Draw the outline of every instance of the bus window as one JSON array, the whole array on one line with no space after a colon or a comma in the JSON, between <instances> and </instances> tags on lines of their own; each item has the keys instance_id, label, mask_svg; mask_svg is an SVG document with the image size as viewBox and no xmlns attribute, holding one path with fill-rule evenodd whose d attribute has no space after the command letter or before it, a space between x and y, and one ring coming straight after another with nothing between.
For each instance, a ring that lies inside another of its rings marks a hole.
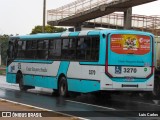
<instances>
[{"instance_id":1,"label":"bus window","mask_svg":"<svg viewBox=\"0 0 160 120\"><path fill-rule=\"evenodd\" d=\"M38 41L38 45L37 54L37 59L48 59L48 44L49 46L48 42L50 41L46 40L40 40L42 41Z\"/></svg>"},{"instance_id":2,"label":"bus window","mask_svg":"<svg viewBox=\"0 0 160 120\"><path fill-rule=\"evenodd\" d=\"M62 50L63 54L62 55L62 59L68 59L69 57L69 50L68 52L69 46L69 38L65 38L64 40L63 38L62 46Z\"/></svg>"},{"instance_id":3,"label":"bus window","mask_svg":"<svg viewBox=\"0 0 160 120\"><path fill-rule=\"evenodd\" d=\"M96 36L92 37L89 37L79 38L78 43L77 54L77 58L78 60L87 61L97 61L99 57L99 41L100 43L99 37L95 37Z\"/></svg>"},{"instance_id":4,"label":"bus window","mask_svg":"<svg viewBox=\"0 0 160 120\"><path fill-rule=\"evenodd\" d=\"M100 42L99 37L92 37L91 40L92 45L91 52L91 59L97 61L98 61L99 55L99 48Z\"/></svg>"},{"instance_id":5,"label":"bus window","mask_svg":"<svg viewBox=\"0 0 160 120\"><path fill-rule=\"evenodd\" d=\"M22 45L23 41L18 41L18 50L21 50L22 49Z\"/></svg>"},{"instance_id":6,"label":"bus window","mask_svg":"<svg viewBox=\"0 0 160 120\"><path fill-rule=\"evenodd\" d=\"M68 49L69 45L69 39L63 39L63 41L62 46L63 44L62 49Z\"/></svg>"},{"instance_id":7,"label":"bus window","mask_svg":"<svg viewBox=\"0 0 160 120\"><path fill-rule=\"evenodd\" d=\"M48 40L44 40L43 47L44 49L48 49L49 47L49 41Z\"/></svg>"},{"instance_id":8,"label":"bus window","mask_svg":"<svg viewBox=\"0 0 160 120\"><path fill-rule=\"evenodd\" d=\"M13 57L13 41L9 41L9 45L8 54L8 58L12 59Z\"/></svg>"},{"instance_id":9,"label":"bus window","mask_svg":"<svg viewBox=\"0 0 160 120\"><path fill-rule=\"evenodd\" d=\"M61 57L61 39L53 39L55 40L51 40L49 44L50 44L49 47L49 57L47 58L52 59L60 59Z\"/></svg>"},{"instance_id":10,"label":"bus window","mask_svg":"<svg viewBox=\"0 0 160 120\"><path fill-rule=\"evenodd\" d=\"M18 48L17 57L18 59L23 58L27 58L25 57L26 51L25 52L26 47L26 41L23 41L19 40L18 43Z\"/></svg>"},{"instance_id":11,"label":"bus window","mask_svg":"<svg viewBox=\"0 0 160 120\"><path fill-rule=\"evenodd\" d=\"M70 38L69 41L67 53L68 53L68 58L66 59L72 60L76 60L76 39L74 38Z\"/></svg>"},{"instance_id":12,"label":"bus window","mask_svg":"<svg viewBox=\"0 0 160 120\"><path fill-rule=\"evenodd\" d=\"M26 41L23 41L22 48L22 50L26 50Z\"/></svg>"},{"instance_id":13,"label":"bus window","mask_svg":"<svg viewBox=\"0 0 160 120\"><path fill-rule=\"evenodd\" d=\"M24 52L25 56L23 56L27 59L35 59L35 54L36 56L35 50L33 50L32 44L33 46L33 41L29 40L31 41L26 41L26 50Z\"/></svg>"},{"instance_id":14,"label":"bus window","mask_svg":"<svg viewBox=\"0 0 160 120\"><path fill-rule=\"evenodd\" d=\"M63 44L62 50L63 54L62 55L62 59L69 60L76 60L76 43L77 43L75 38L65 38L64 40L63 38L63 42L62 46Z\"/></svg>"},{"instance_id":15,"label":"bus window","mask_svg":"<svg viewBox=\"0 0 160 120\"><path fill-rule=\"evenodd\" d=\"M35 39L32 43L32 49L37 49L37 41Z\"/></svg>"},{"instance_id":16,"label":"bus window","mask_svg":"<svg viewBox=\"0 0 160 120\"><path fill-rule=\"evenodd\" d=\"M80 60L85 60L86 52L87 44L85 40L84 41L84 37L82 37L78 39L78 43L77 52L77 59Z\"/></svg>"}]
</instances>

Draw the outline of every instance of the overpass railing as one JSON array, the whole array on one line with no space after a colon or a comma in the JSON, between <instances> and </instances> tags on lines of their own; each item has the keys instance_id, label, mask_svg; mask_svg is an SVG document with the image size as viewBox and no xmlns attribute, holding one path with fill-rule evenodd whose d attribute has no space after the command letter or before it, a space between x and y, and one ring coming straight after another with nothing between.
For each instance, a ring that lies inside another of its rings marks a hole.
<instances>
[{"instance_id":1,"label":"overpass railing","mask_svg":"<svg viewBox=\"0 0 160 120\"><path fill-rule=\"evenodd\" d=\"M145 29L160 29L160 16L149 16L141 15L133 14L132 17L132 27L134 28L138 28L142 30ZM120 13L114 13L101 17L87 21L88 22L95 24L97 24L97 23L102 25L106 24L114 26L120 27L124 26L124 14Z\"/></svg>"},{"instance_id":2,"label":"overpass railing","mask_svg":"<svg viewBox=\"0 0 160 120\"><path fill-rule=\"evenodd\" d=\"M77 14L91 9L97 7L101 6L99 5L108 4L116 1L120 1L118 0L77 0L73 2L65 5L56 9L48 10L47 13L47 17L48 21L56 21L67 17L72 16Z\"/></svg>"}]
</instances>

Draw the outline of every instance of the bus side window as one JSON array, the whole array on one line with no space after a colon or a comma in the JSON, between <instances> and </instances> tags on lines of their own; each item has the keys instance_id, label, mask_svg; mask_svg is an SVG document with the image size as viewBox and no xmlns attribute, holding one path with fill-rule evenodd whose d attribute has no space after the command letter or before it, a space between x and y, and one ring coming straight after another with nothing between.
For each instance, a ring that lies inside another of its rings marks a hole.
<instances>
[{"instance_id":1,"label":"bus side window","mask_svg":"<svg viewBox=\"0 0 160 120\"><path fill-rule=\"evenodd\" d=\"M23 41L18 41L18 50L21 50L22 49L22 45Z\"/></svg>"},{"instance_id":2,"label":"bus side window","mask_svg":"<svg viewBox=\"0 0 160 120\"><path fill-rule=\"evenodd\" d=\"M69 46L69 38L65 38L61 40L63 41L62 44L62 51L63 55L62 53L62 59L68 59L69 55L69 50L68 52Z\"/></svg>"},{"instance_id":3,"label":"bus side window","mask_svg":"<svg viewBox=\"0 0 160 120\"><path fill-rule=\"evenodd\" d=\"M40 40L39 42L38 40L38 45L37 54L37 58L40 59L48 59L48 49L49 41L47 40Z\"/></svg>"},{"instance_id":4,"label":"bus side window","mask_svg":"<svg viewBox=\"0 0 160 120\"><path fill-rule=\"evenodd\" d=\"M56 59L56 60L61 58L61 39L53 39L55 40L50 40L50 41L49 45L50 43L49 47L49 57L47 58L52 59Z\"/></svg>"},{"instance_id":5,"label":"bus side window","mask_svg":"<svg viewBox=\"0 0 160 120\"><path fill-rule=\"evenodd\" d=\"M48 59L48 54L49 42L48 40L44 40L43 46L43 50L42 55L43 53L43 59Z\"/></svg>"},{"instance_id":6,"label":"bus side window","mask_svg":"<svg viewBox=\"0 0 160 120\"><path fill-rule=\"evenodd\" d=\"M98 37L92 37L92 48L91 55L91 59L97 61L99 57L99 52L100 38Z\"/></svg>"},{"instance_id":7,"label":"bus side window","mask_svg":"<svg viewBox=\"0 0 160 120\"><path fill-rule=\"evenodd\" d=\"M32 51L31 49L32 53L32 58L35 59L36 59L37 55L37 40L33 40L32 43Z\"/></svg>"},{"instance_id":8,"label":"bus side window","mask_svg":"<svg viewBox=\"0 0 160 120\"><path fill-rule=\"evenodd\" d=\"M32 45L32 41L30 40L28 41L26 41L26 45L25 58L28 59L32 59L33 57Z\"/></svg>"},{"instance_id":9,"label":"bus side window","mask_svg":"<svg viewBox=\"0 0 160 120\"><path fill-rule=\"evenodd\" d=\"M84 61L97 61L99 57L99 44L100 40L99 37L93 36L90 37L90 36L86 37L83 37L79 38L78 42L77 53L77 60Z\"/></svg>"},{"instance_id":10,"label":"bus side window","mask_svg":"<svg viewBox=\"0 0 160 120\"><path fill-rule=\"evenodd\" d=\"M85 51L86 53L85 49L87 48L87 45L85 41L84 42L84 37L80 37L82 38L78 38L78 43L77 50L77 54L76 59L81 60L85 60Z\"/></svg>"},{"instance_id":11,"label":"bus side window","mask_svg":"<svg viewBox=\"0 0 160 120\"><path fill-rule=\"evenodd\" d=\"M75 38L70 38L69 41L68 54L68 59L71 60L76 60L76 44L77 42Z\"/></svg>"},{"instance_id":12,"label":"bus side window","mask_svg":"<svg viewBox=\"0 0 160 120\"><path fill-rule=\"evenodd\" d=\"M11 60L13 57L13 41L9 41L9 47L8 52L8 56Z\"/></svg>"},{"instance_id":13,"label":"bus side window","mask_svg":"<svg viewBox=\"0 0 160 120\"><path fill-rule=\"evenodd\" d=\"M14 59L17 58L18 48L18 40L16 38L13 44L13 57Z\"/></svg>"},{"instance_id":14,"label":"bus side window","mask_svg":"<svg viewBox=\"0 0 160 120\"><path fill-rule=\"evenodd\" d=\"M62 50L63 55L62 53L62 59L67 60L76 60L76 43L77 43L75 38L64 38L63 40L62 47L63 45Z\"/></svg>"},{"instance_id":15,"label":"bus side window","mask_svg":"<svg viewBox=\"0 0 160 120\"><path fill-rule=\"evenodd\" d=\"M18 50L17 57L20 58L22 57L22 49L23 41L20 41L19 39L18 44Z\"/></svg>"}]
</instances>

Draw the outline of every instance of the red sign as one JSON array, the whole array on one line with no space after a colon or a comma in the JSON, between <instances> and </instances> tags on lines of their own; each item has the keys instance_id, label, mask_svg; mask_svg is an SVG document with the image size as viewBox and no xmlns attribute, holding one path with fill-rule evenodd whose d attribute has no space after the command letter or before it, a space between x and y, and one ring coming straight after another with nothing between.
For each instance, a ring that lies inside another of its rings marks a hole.
<instances>
[{"instance_id":1,"label":"red sign","mask_svg":"<svg viewBox=\"0 0 160 120\"><path fill-rule=\"evenodd\" d=\"M139 35L123 34L115 34L111 36L111 49L112 51L117 53L120 54L145 54L149 52L150 50L150 38L149 36Z\"/></svg>"}]
</instances>

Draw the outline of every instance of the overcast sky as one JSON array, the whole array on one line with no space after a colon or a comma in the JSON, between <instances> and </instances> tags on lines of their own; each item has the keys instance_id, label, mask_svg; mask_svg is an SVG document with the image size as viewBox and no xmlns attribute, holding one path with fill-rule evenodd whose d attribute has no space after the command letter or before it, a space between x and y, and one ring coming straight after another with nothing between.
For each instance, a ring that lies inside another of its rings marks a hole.
<instances>
[{"instance_id":1,"label":"overcast sky","mask_svg":"<svg viewBox=\"0 0 160 120\"><path fill-rule=\"evenodd\" d=\"M16 34L24 35L25 34L29 34L34 26L43 24L42 23L43 4L43 0L0 0L0 34L11 34L15 35ZM133 14L150 15L160 15L160 0L154 2L139 6L133 8ZM76 0L46 0L47 2L47 10L56 8L71 2Z\"/></svg>"}]
</instances>

